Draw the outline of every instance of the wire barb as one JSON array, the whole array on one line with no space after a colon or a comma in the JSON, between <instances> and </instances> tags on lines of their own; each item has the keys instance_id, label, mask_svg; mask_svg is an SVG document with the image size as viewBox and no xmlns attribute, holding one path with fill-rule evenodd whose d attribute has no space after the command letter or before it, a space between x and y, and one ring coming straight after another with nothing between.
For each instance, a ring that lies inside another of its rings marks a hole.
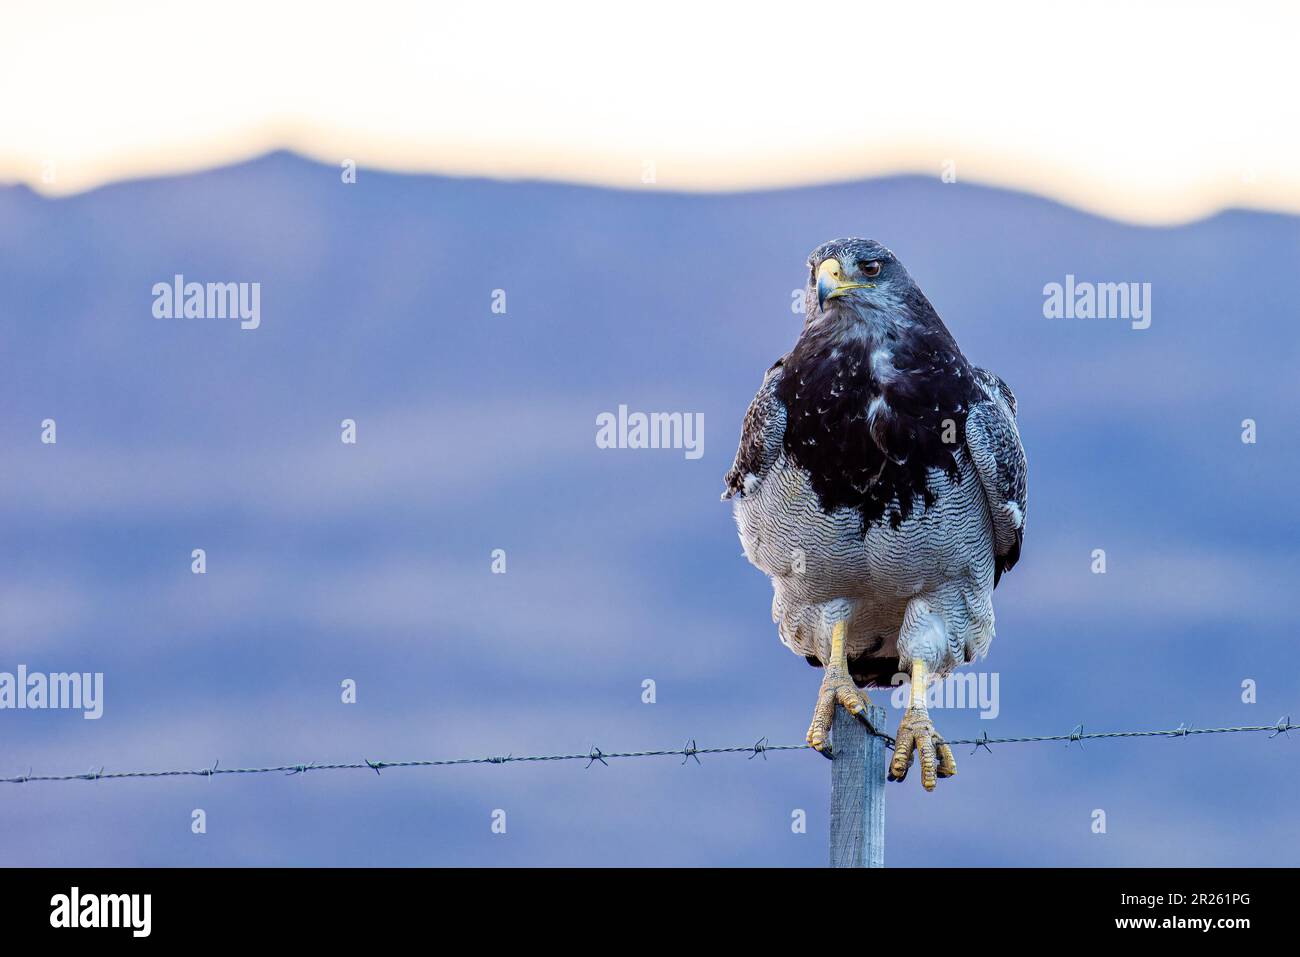
<instances>
[{"instance_id":1,"label":"wire barb","mask_svg":"<svg viewBox=\"0 0 1300 957\"><path fill-rule=\"evenodd\" d=\"M690 739L683 749L682 754L684 755L682 763L683 767L692 757L696 761L697 765L701 764L698 755L695 739Z\"/></svg>"}]
</instances>

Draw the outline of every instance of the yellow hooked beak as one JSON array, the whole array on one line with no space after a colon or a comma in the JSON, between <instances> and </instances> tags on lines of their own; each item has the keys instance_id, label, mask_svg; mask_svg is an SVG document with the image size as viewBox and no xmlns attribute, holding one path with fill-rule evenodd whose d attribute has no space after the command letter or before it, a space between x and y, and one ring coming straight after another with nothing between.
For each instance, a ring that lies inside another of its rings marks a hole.
<instances>
[{"instance_id":1,"label":"yellow hooked beak","mask_svg":"<svg viewBox=\"0 0 1300 957\"><path fill-rule=\"evenodd\" d=\"M861 288L875 288L873 283L847 282L843 281L840 263L833 257L825 260L820 264L817 274L817 287L819 307L823 309L826 300L840 297L852 289Z\"/></svg>"}]
</instances>

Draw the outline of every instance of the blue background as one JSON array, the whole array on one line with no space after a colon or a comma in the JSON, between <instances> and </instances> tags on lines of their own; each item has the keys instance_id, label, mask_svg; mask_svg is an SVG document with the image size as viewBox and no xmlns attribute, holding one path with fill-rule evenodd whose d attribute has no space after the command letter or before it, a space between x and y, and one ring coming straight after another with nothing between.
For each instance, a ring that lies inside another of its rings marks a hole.
<instances>
[{"instance_id":1,"label":"blue background","mask_svg":"<svg viewBox=\"0 0 1300 957\"><path fill-rule=\"evenodd\" d=\"M1300 230L1294 217L1233 211L1181 228L1135 228L1016 193L913 177L752 194L696 195L377 174L343 185L337 169L277 153L238 167L46 200L21 187L0 189L0 670L104 671L106 713L0 711L0 775L45 772L570 752L803 741L819 675L777 642L767 580L744 561L721 490L746 406L768 365L794 342L802 320L789 309L809 249L832 236L871 235L898 253L975 363L997 370L1016 390L1032 479L1024 558L997 590L998 637L981 669L1000 675L1000 716L933 711L948 737L1272 722L1300 708L1294 615L1298 520L1294 505ZM830 764L808 751L744 756L619 761L585 770L575 763L0 786L0 864L480 864L819 865L825 862ZM1293 818L1300 740L1251 735L958 750L959 776L927 796L915 779L889 788L887 861L897 865L1296 864L1300 844ZM262 325L153 319L151 286L180 272L193 281L260 281ZM703 412L706 454L597 449L594 417L623 403L635 410ZM1152 283L1152 325L1043 318L1043 286L1070 273L1083 281ZM341 419L358 421L358 445L339 443ZM58 445L39 443L42 419L58 420ZM208 574L190 574L194 547L208 550ZM508 574L490 574L492 549L507 550ZM339 703L342 679L358 681L358 703ZM191 809L206 810L208 833L190 833ZM1258 420L1258 444L1241 443L1245 417ZM1258 705L1241 702L1242 680L1258 682ZM1107 574L1090 573L1094 548L1106 549ZM507 315L490 312L495 288L507 292ZM657 682L657 704L641 703L643 679ZM495 808L507 811L507 834L490 832ZM807 811L807 834L791 832L794 809ZM1106 811L1107 833L1092 833L1093 810Z\"/></svg>"}]
</instances>

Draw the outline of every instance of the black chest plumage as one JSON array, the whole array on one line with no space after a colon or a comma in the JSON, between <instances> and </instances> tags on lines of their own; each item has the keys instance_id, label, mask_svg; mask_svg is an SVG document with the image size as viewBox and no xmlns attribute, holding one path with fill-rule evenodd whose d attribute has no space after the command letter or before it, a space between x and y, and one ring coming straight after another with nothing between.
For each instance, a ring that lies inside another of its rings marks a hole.
<instances>
[{"instance_id":1,"label":"black chest plumage","mask_svg":"<svg viewBox=\"0 0 1300 957\"><path fill-rule=\"evenodd\" d=\"M810 326L784 361L777 394L787 412L783 444L787 457L807 471L823 512L848 507L859 510L864 532L872 524L887 520L896 529L921 504L932 506L937 498L929 480L929 469L940 469L957 478L956 449L965 442L966 412L980 394L970 366L937 316L932 321L871 329L870 334L848 337Z\"/></svg>"}]
</instances>

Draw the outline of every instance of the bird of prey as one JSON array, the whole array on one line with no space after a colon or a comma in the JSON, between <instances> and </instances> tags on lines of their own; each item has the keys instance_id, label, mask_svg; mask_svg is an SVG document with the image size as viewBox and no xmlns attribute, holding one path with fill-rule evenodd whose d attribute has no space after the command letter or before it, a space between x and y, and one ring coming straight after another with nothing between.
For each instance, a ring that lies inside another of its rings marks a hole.
<instances>
[{"instance_id":1,"label":"bird of prey","mask_svg":"<svg viewBox=\"0 0 1300 957\"><path fill-rule=\"evenodd\" d=\"M867 699L860 688L890 686L894 675L911 671L911 701L900 723L888 778L902 781L919 752L925 790L957 771L951 748L936 731L926 709L926 682L985 654L994 635L993 588L1019 558L1027 506L1027 463L1016 423L1016 398L1002 378L969 363L933 307L895 255L876 241L850 237L822 244L809 256L803 331L791 351L771 366L747 412L735 461L724 478L746 557L774 583L773 617L783 644L825 671L807 741L828 754L830 724L837 703L865 720Z\"/></svg>"}]
</instances>

